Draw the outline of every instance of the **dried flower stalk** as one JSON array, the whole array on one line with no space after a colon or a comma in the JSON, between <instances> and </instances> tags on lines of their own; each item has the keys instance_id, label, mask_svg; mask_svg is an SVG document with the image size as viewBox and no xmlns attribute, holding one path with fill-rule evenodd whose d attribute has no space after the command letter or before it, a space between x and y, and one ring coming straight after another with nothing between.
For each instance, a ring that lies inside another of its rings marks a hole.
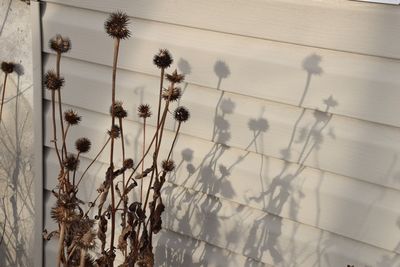
<instances>
[{"instance_id":1,"label":"dried flower stalk","mask_svg":"<svg viewBox=\"0 0 400 267\"><path fill-rule=\"evenodd\" d=\"M8 75L12 73L14 71L15 65L14 63L10 62L2 62L1 64L1 68L5 75L4 76L4 80L3 84L1 100L0 113L0 123L2 119L2 113L3 109L4 101L6 86Z\"/></svg>"},{"instance_id":2,"label":"dried flower stalk","mask_svg":"<svg viewBox=\"0 0 400 267\"><path fill-rule=\"evenodd\" d=\"M125 13L117 12L110 15L104 24L106 33L114 39L110 114L111 118L111 126L108 132L109 137L96 155L76 181L76 176L80 161L81 154L88 152L93 145L89 139L84 137L75 141L76 155L68 153L67 138L68 129L81 121L81 117L73 110L62 111L61 88L65 81L60 75L61 56L70 50L72 44L68 38L57 35L49 43L50 47L57 54L56 72L48 71L45 77L45 85L51 92L53 140L60 166L57 188L52 191L57 200L51 212L53 219L58 223L59 229L48 234L46 230L44 236L49 239L55 236L59 237L57 260L57 266L113 266L118 252L122 255L123 266L154 266L154 258L152 242L152 235L158 233L162 227L161 215L165 209L161 195L161 190L167 175L176 167L171 157L181 126L189 117L189 111L183 107L178 107L173 113L173 118L179 123L165 160L159 162L158 158L162 143L165 125L171 104L182 96L181 89L175 85L182 82L184 77L176 71L170 74L165 74L165 70L172 64L173 60L169 52L163 48L154 56L153 62L160 70L160 81L158 101L156 130L148 143L146 136L147 119L151 116L150 105L141 104L138 109L138 116L143 119L143 143L141 149L141 159L135 165L132 159L126 157L124 133L124 120L128 115L121 102L116 101L116 82L119 50L121 41L130 38L129 19ZM87 172L104 151L109 146L109 164L102 183L97 189L98 193L87 209L83 211L85 203L77 198L79 187ZM119 167L115 165L115 144L120 141L123 164ZM56 104L61 122L59 122L62 139L60 152L57 140ZM138 185L137 180L140 180L139 199L132 199L131 193ZM94 208L98 209L95 218L91 219L88 213ZM150 166L145 167L145 159L150 154L152 158ZM116 226L117 213L121 218L121 228ZM143 184L143 179L149 179L149 185L145 190ZM168 80L169 86L164 90L164 78ZM97 257L93 258L92 252L97 252ZM149 196L153 190L151 203ZM144 189L146 196L143 202Z\"/></svg>"}]
</instances>

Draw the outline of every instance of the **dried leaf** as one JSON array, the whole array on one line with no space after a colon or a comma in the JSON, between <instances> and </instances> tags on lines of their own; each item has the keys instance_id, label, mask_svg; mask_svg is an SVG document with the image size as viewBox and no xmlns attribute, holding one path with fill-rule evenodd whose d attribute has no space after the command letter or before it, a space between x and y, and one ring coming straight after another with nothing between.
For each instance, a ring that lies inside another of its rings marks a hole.
<instances>
[{"instance_id":1,"label":"dried leaf","mask_svg":"<svg viewBox=\"0 0 400 267\"><path fill-rule=\"evenodd\" d=\"M100 240L102 245L101 246L101 251L104 252L106 243L106 239L107 225L107 220L104 216L100 216L99 219L97 235L99 239Z\"/></svg>"},{"instance_id":2,"label":"dried leaf","mask_svg":"<svg viewBox=\"0 0 400 267\"><path fill-rule=\"evenodd\" d=\"M123 251L127 248L127 240L130 234L131 234L132 228L129 224L128 226L127 226L123 228L119 237L117 248Z\"/></svg>"},{"instance_id":3,"label":"dried leaf","mask_svg":"<svg viewBox=\"0 0 400 267\"><path fill-rule=\"evenodd\" d=\"M143 171L143 173L139 174L138 173L135 177L135 179L139 180L137 179L141 179L147 176L154 168L153 166L151 167L150 167Z\"/></svg>"},{"instance_id":4,"label":"dried leaf","mask_svg":"<svg viewBox=\"0 0 400 267\"><path fill-rule=\"evenodd\" d=\"M48 241L52 239L54 236L57 237L59 236L59 232L56 230L49 233L47 233L49 232L45 229L42 234L43 238Z\"/></svg>"},{"instance_id":5,"label":"dried leaf","mask_svg":"<svg viewBox=\"0 0 400 267\"><path fill-rule=\"evenodd\" d=\"M161 216L165 209L165 207L161 201L157 206L151 218L151 229L154 234L157 234L162 228L162 220Z\"/></svg>"}]
</instances>

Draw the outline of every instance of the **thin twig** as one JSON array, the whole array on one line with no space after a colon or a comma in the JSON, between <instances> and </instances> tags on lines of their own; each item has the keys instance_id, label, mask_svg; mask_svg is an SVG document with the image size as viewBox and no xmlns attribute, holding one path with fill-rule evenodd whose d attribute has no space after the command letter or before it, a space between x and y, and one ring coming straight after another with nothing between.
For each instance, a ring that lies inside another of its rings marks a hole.
<instances>
[{"instance_id":1,"label":"thin twig","mask_svg":"<svg viewBox=\"0 0 400 267\"><path fill-rule=\"evenodd\" d=\"M2 95L1 100L0 115L0 123L2 119L2 114L4 101L6 86L7 79L8 75L8 73L5 73L3 87Z\"/></svg>"},{"instance_id":2,"label":"thin twig","mask_svg":"<svg viewBox=\"0 0 400 267\"><path fill-rule=\"evenodd\" d=\"M112 77L112 115L111 130L113 129L115 122L114 105L115 107L115 93L116 79L116 75L118 56L120 41L119 37L115 39L114 48L113 70ZM115 200L114 183L112 178L110 182L111 192L111 230L110 247L110 251L114 250L115 227ZM111 135L111 142L110 159L110 163L111 173L113 172L114 168L114 164L113 160L114 154L114 137L112 133Z\"/></svg>"},{"instance_id":3,"label":"thin twig","mask_svg":"<svg viewBox=\"0 0 400 267\"><path fill-rule=\"evenodd\" d=\"M4 197L1 199L3 200L4 210L4 223L2 231L2 233L0 241L0 247L4 239L6 227L6 223L8 219L7 214L5 207L5 204Z\"/></svg>"},{"instance_id":4,"label":"thin twig","mask_svg":"<svg viewBox=\"0 0 400 267\"><path fill-rule=\"evenodd\" d=\"M64 157L67 158L67 151L66 144L65 140L66 134L64 130L63 114L62 109L61 89L62 88L59 88L58 90L57 88L58 101L58 105L60 121L60 124L62 136L62 149L61 158L63 159ZM61 52L57 52L56 69L56 74L58 79L60 79L60 66L61 56Z\"/></svg>"},{"instance_id":5,"label":"thin twig","mask_svg":"<svg viewBox=\"0 0 400 267\"><path fill-rule=\"evenodd\" d=\"M146 117L144 117L143 120L143 137L142 154L142 158L144 158L145 152L146 133ZM140 184L140 203L142 203L143 193L143 179L141 179ZM144 171L144 162L143 160L141 166L142 164L141 170L143 174ZM157 133L156 135L156 145L157 143Z\"/></svg>"},{"instance_id":6,"label":"thin twig","mask_svg":"<svg viewBox=\"0 0 400 267\"><path fill-rule=\"evenodd\" d=\"M87 167L83 173L82 174L76 185L76 187L77 189L84 176L92 165L94 164L103 151L104 150L111 139L111 137L109 137L103 146L100 150L95 157Z\"/></svg>"}]
</instances>

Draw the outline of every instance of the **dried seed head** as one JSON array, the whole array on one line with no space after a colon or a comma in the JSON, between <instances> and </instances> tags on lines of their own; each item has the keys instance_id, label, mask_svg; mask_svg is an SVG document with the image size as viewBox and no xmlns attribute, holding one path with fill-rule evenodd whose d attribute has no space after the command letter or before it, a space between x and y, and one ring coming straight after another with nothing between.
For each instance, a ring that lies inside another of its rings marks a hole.
<instances>
[{"instance_id":1,"label":"dried seed head","mask_svg":"<svg viewBox=\"0 0 400 267\"><path fill-rule=\"evenodd\" d=\"M67 170L72 171L76 170L78 168L79 162L79 160L73 155L71 154L67 156L63 163L64 166Z\"/></svg>"},{"instance_id":2,"label":"dried seed head","mask_svg":"<svg viewBox=\"0 0 400 267\"><path fill-rule=\"evenodd\" d=\"M49 40L49 47L54 51L58 53L64 53L68 52L71 48L71 42L69 38L68 37L64 37L59 34L58 34Z\"/></svg>"},{"instance_id":3,"label":"dried seed head","mask_svg":"<svg viewBox=\"0 0 400 267\"><path fill-rule=\"evenodd\" d=\"M81 116L78 115L77 112L71 109L64 112L64 120L70 125L77 125L81 120Z\"/></svg>"},{"instance_id":4,"label":"dried seed head","mask_svg":"<svg viewBox=\"0 0 400 267\"><path fill-rule=\"evenodd\" d=\"M55 222L60 223L64 220L64 214L65 208L59 205L55 205L57 206L52 207L50 213L51 217Z\"/></svg>"},{"instance_id":5,"label":"dried seed head","mask_svg":"<svg viewBox=\"0 0 400 267\"><path fill-rule=\"evenodd\" d=\"M171 82L172 83L181 83L184 79L184 75L182 74L178 74L177 70L176 70L171 74L166 74L166 76L167 80Z\"/></svg>"},{"instance_id":6,"label":"dried seed head","mask_svg":"<svg viewBox=\"0 0 400 267\"><path fill-rule=\"evenodd\" d=\"M138 113L139 117L143 118L147 118L151 116L150 106L147 104L141 104L138 108Z\"/></svg>"},{"instance_id":7,"label":"dried seed head","mask_svg":"<svg viewBox=\"0 0 400 267\"><path fill-rule=\"evenodd\" d=\"M110 109L110 113L112 116L114 112L114 116L118 118L123 118L127 117L127 111L123 108L122 103L123 102L118 101L113 104L115 105L111 105Z\"/></svg>"},{"instance_id":8,"label":"dried seed head","mask_svg":"<svg viewBox=\"0 0 400 267\"><path fill-rule=\"evenodd\" d=\"M162 167L165 172L170 172L174 170L175 166L175 164L173 160L165 160L163 161L162 162Z\"/></svg>"},{"instance_id":9,"label":"dried seed head","mask_svg":"<svg viewBox=\"0 0 400 267\"><path fill-rule=\"evenodd\" d=\"M185 122L186 121L190 118L190 114L188 110L185 107L181 106L177 108L176 108L174 112L174 117L177 121L181 122Z\"/></svg>"},{"instance_id":10,"label":"dried seed head","mask_svg":"<svg viewBox=\"0 0 400 267\"><path fill-rule=\"evenodd\" d=\"M91 250L95 248L96 246L95 239L97 234L96 233L94 230L91 229L84 233L77 243L78 247L85 250Z\"/></svg>"},{"instance_id":11,"label":"dried seed head","mask_svg":"<svg viewBox=\"0 0 400 267\"><path fill-rule=\"evenodd\" d=\"M162 96L164 100L168 100L169 98L169 101L177 101L181 96L182 95L181 90L179 87L176 87L171 90L171 87L168 89L163 90Z\"/></svg>"},{"instance_id":12,"label":"dried seed head","mask_svg":"<svg viewBox=\"0 0 400 267\"><path fill-rule=\"evenodd\" d=\"M64 84L64 78L60 77L57 77L57 74L52 70L50 70L46 72L44 79L44 84L47 89L52 90L59 90Z\"/></svg>"},{"instance_id":13,"label":"dried seed head","mask_svg":"<svg viewBox=\"0 0 400 267\"><path fill-rule=\"evenodd\" d=\"M163 69L167 68L172 64L173 60L173 58L172 57L167 49L160 49L158 53L154 56L153 61L153 62L158 68Z\"/></svg>"},{"instance_id":14,"label":"dried seed head","mask_svg":"<svg viewBox=\"0 0 400 267\"><path fill-rule=\"evenodd\" d=\"M112 126L111 130L108 131L108 134L111 136L109 137L115 138L113 139L119 138L120 134L120 129L117 125L113 125L113 128Z\"/></svg>"},{"instance_id":15,"label":"dried seed head","mask_svg":"<svg viewBox=\"0 0 400 267\"><path fill-rule=\"evenodd\" d=\"M127 169L133 168L134 164L133 160L130 158L129 158L125 160L124 159L123 166L126 170Z\"/></svg>"},{"instance_id":16,"label":"dried seed head","mask_svg":"<svg viewBox=\"0 0 400 267\"><path fill-rule=\"evenodd\" d=\"M87 138L80 138L76 140L75 145L76 149L81 153L85 153L89 151L91 147L91 143L89 139Z\"/></svg>"},{"instance_id":17,"label":"dried seed head","mask_svg":"<svg viewBox=\"0 0 400 267\"><path fill-rule=\"evenodd\" d=\"M4 62L4 60L1 64L1 68L4 73L9 74L13 72L15 67L15 64L11 62Z\"/></svg>"},{"instance_id":18,"label":"dried seed head","mask_svg":"<svg viewBox=\"0 0 400 267\"><path fill-rule=\"evenodd\" d=\"M115 12L110 14L104 25L106 31L112 38L121 39L126 39L130 37L131 33L129 29L128 30L129 19L126 13L120 12Z\"/></svg>"}]
</instances>

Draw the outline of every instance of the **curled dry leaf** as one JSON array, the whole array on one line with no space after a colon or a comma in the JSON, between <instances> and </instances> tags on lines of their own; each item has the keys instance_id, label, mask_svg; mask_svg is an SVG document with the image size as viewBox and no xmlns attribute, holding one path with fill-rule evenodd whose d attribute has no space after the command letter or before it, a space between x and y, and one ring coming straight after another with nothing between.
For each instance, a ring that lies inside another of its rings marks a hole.
<instances>
[{"instance_id":1,"label":"curled dry leaf","mask_svg":"<svg viewBox=\"0 0 400 267\"><path fill-rule=\"evenodd\" d=\"M127 248L127 240L131 233L132 229L133 228L129 225L123 228L119 237L118 244L117 248L123 251Z\"/></svg>"},{"instance_id":2,"label":"curled dry leaf","mask_svg":"<svg viewBox=\"0 0 400 267\"><path fill-rule=\"evenodd\" d=\"M139 180L137 179L141 179L145 177L151 172L153 171L154 167L152 167L154 166L150 167L143 171L143 173L139 174L138 173L135 177L135 179Z\"/></svg>"},{"instance_id":3,"label":"curled dry leaf","mask_svg":"<svg viewBox=\"0 0 400 267\"><path fill-rule=\"evenodd\" d=\"M49 233L47 233L49 232L45 229L42 234L44 240L48 240L47 241L52 239L53 237L57 237L59 236L59 232L56 230Z\"/></svg>"},{"instance_id":4,"label":"curled dry leaf","mask_svg":"<svg viewBox=\"0 0 400 267\"><path fill-rule=\"evenodd\" d=\"M161 216L165 209L165 207L162 202L160 202L155 209L153 216L151 218L151 229L154 234L157 234L162 228L162 220Z\"/></svg>"}]
</instances>

